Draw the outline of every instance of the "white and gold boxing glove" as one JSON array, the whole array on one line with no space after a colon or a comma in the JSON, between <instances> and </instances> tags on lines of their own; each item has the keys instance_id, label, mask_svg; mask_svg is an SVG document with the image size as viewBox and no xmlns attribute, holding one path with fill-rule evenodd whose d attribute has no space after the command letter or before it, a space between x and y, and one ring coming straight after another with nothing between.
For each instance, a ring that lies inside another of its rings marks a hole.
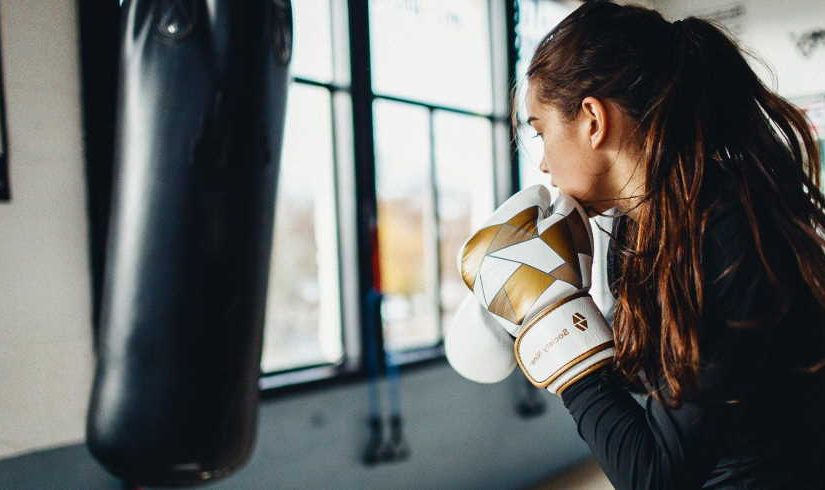
<instances>
[{"instance_id":1,"label":"white and gold boxing glove","mask_svg":"<svg viewBox=\"0 0 825 490\"><path fill-rule=\"evenodd\" d=\"M495 382L505 378L517 364L534 385L558 394L578 380L611 362L614 354L612 331L589 294L593 249L592 231L585 212L573 198L563 194L552 203L549 190L541 185L534 185L515 194L499 207L485 225L467 240L458 254L458 268L474 299L465 299L445 333L445 347L448 360L458 373L474 381Z\"/></svg>"}]
</instances>

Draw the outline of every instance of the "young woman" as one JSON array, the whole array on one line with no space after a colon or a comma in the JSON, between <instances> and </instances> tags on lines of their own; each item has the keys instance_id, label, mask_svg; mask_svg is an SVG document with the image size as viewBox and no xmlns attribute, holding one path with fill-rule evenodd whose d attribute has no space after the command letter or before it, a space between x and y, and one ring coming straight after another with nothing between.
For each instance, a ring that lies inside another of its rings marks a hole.
<instances>
[{"instance_id":1,"label":"young woman","mask_svg":"<svg viewBox=\"0 0 825 490\"><path fill-rule=\"evenodd\" d=\"M552 175L554 185L582 202L592 215L614 207L620 212L610 245L611 287L617 300L613 324L616 351L613 365L585 378L566 389L561 397L598 462L616 488L825 488L825 239L825 199L819 188L819 154L810 128L802 112L763 86L736 46L718 27L694 17L670 24L652 9L588 1L569 16L542 40L527 70L529 122L545 145L540 170ZM630 388L651 394L641 407L628 392Z\"/></svg>"}]
</instances>

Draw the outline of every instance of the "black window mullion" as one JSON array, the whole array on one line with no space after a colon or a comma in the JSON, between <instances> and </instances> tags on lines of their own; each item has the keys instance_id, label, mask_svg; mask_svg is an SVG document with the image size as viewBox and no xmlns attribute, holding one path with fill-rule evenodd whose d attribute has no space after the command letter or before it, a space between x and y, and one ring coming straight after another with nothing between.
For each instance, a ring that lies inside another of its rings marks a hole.
<instances>
[{"instance_id":1,"label":"black window mullion","mask_svg":"<svg viewBox=\"0 0 825 490\"><path fill-rule=\"evenodd\" d=\"M507 46L507 61L508 87L512 88L516 86L517 78L517 65L519 57L519 47L520 41L518 36L517 25L519 21L519 0L507 0L505 11ZM515 138L510 138L510 164L511 192L514 193L520 188L520 156L517 143ZM510 100L508 106L508 112L512 113L513 109L512 104L512 100Z\"/></svg>"},{"instance_id":2,"label":"black window mullion","mask_svg":"<svg viewBox=\"0 0 825 490\"><path fill-rule=\"evenodd\" d=\"M355 183L355 192L358 197L356 205L358 254L359 316L361 320L361 333L362 371L365 365L363 360L369 357L371 350L384 351L384 341L382 328L376 328L374 332L368 332L368 315L376 315L377 312L368 311L371 306L368 302L370 290L374 288L377 272L373 265L373 254L377 252L377 208L373 113L374 96L371 83L371 63L369 13L369 0L350 0L348 13L350 46L350 57ZM385 356L377 356L377 368L381 373L385 368ZM369 334L374 336L373 340L368 339Z\"/></svg>"},{"instance_id":3,"label":"black window mullion","mask_svg":"<svg viewBox=\"0 0 825 490\"><path fill-rule=\"evenodd\" d=\"M292 82L308 85L325 88L333 93L340 91L347 91L348 87L332 83L319 81L314 79L297 76L292 76Z\"/></svg>"}]
</instances>

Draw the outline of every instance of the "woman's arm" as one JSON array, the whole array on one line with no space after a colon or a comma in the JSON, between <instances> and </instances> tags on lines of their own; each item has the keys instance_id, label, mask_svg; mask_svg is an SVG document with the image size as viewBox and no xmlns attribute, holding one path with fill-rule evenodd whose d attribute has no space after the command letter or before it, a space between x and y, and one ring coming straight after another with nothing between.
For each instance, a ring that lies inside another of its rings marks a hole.
<instances>
[{"instance_id":1,"label":"woman's arm","mask_svg":"<svg viewBox=\"0 0 825 490\"><path fill-rule=\"evenodd\" d=\"M562 400L576 421L579 434L590 447L595 458L617 490L696 488L706 479L716 459L713 449L717 444L716 437L722 429L717 411L695 403L687 402L677 409L670 409L649 396L644 408L634 400L611 371L606 369L572 386L563 393Z\"/></svg>"}]
</instances>

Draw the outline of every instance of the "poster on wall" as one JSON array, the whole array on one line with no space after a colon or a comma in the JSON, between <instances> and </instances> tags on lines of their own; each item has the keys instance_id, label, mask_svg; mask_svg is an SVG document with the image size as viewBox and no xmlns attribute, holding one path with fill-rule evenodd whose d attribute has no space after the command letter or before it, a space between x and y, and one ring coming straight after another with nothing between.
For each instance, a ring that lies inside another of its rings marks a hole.
<instances>
[{"instance_id":1,"label":"poster on wall","mask_svg":"<svg viewBox=\"0 0 825 490\"><path fill-rule=\"evenodd\" d=\"M825 93L807 97L801 97L793 99L790 101L803 110L808 118L818 138L821 159L820 166L823 182L825 182Z\"/></svg>"},{"instance_id":2,"label":"poster on wall","mask_svg":"<svg viewBox=\"0 0 825 490\"><path fill-rule=\"evenodd\" d=\"M802 56L806 58L811 58L819 50L825 51L825 27L821 27L808 30L799 34L793 33L791 35L797 49Z\"/></svg>"}]
</instances>

